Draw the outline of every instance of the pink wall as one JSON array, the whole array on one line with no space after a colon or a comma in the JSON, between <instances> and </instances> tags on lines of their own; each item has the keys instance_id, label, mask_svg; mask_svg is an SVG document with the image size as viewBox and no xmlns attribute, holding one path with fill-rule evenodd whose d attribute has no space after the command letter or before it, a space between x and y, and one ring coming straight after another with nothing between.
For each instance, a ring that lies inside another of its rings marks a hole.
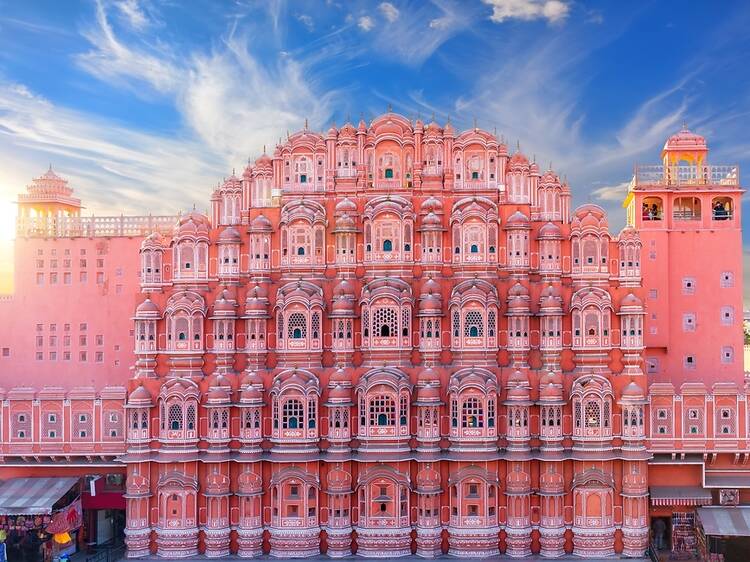
<instances>
[{"instance_id":1,"label":"pink wall","mask_svg":"<svg viewBox=\"0 0 750 562\"><path fill-rule=\"evenodd\" d=\"M89 386L99 389L107 385L124 383L128 378L134 360L131 315L139 291L138 264L139 237L93 238L18 238L15 244L15 293L11 298L0 301L0 316L5 320L0 326L0 367L3 373L3 387L32 386L39 388L46 385ZM65 352L70 352L70 359L65 359ZM56 273L57 283L52 282Z\"/></svg>"}]
</instances>

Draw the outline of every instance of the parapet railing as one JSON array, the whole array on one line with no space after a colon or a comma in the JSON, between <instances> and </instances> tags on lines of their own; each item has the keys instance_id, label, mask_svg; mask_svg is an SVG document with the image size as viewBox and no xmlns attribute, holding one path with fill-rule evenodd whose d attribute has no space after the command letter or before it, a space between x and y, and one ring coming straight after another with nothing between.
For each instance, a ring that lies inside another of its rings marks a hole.
<instances>
[{"instance_id":1,"label":"parapet railing","mask_svg":"<svg viewBox=\"0 0 750 562\"><path fill-rule=\"evenodd\" d=\"M633 186L642 185L691 186L702 185L739 186L739 165L705 165L701 166L683 165L666 166L662 165L645 165L636 167Z\"/></svg>"},{"instance_id":2,"label":"parapet railing","mask_svg":"<svg viewBox=\"0 0 750 562\"><path fill-rule=\"evenodd\" d=\"M16 232L17 236L35 238L46 237L94 237L145 236L154 232L165 234L171 233L179 217L175 216L123 216L83 217L17 217Z\"/></svg>"}]
</instances>

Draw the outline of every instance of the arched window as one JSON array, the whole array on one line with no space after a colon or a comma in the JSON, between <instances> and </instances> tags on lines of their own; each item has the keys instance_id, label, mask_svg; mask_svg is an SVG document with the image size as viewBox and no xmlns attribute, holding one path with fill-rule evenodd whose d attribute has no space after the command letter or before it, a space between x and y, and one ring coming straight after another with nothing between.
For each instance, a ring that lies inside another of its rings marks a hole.
<instances>
[{"instance_id":1,"label":"arched window","mask_svg":"<svg viewBox=\"0 0 750 562\"><path fill-rule=\"evenodd\" d=\"M733 217L733 200L729 197L717 197L712 200L712 219L718 221L731 220Z\"/></svg>"},{"instance_id":2,"label":"arched window","mask_svg":"<svg viewBox=\"0 0 750 562\"><path fill-rule=\"evenodd\" d=\"M383 251L390 252L393 250L393 243L390 239L386 239L384 240L383 241Z\"/></svg>"},{"instance_id":3,"label":"arched window","mask_svg":"<svg viewBox=\"0 0 750 562\"><path fill-rule=\"evenodd\" d=\"M673 218L676 220L687 220L689 221L701 219L701 202L699 198L695 197L679 197L674 200L673 207Z\"/></svg>"}]
</instances>

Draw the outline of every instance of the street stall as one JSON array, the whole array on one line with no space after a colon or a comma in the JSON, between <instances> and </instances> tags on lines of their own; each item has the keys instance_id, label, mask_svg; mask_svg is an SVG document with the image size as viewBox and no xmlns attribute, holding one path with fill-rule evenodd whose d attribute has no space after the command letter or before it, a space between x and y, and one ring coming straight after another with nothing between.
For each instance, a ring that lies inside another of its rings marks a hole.
<instances>
[{"instance_id":1,"label":"street stall","mask_svg":"<svg viewBox=\"0 0 750 562\"><path fill-rule=\"evenodd\" d=\"M750 506L734 506L722 507L717 506L713 507L702 507L697 510L696 528L698 540L698 548L700 556L705 560L712 562L729 562L750 560Z\"/></svg>"},{"instance_id":2,"label":"street stall","mask_svg":"<svg viewBox=\"0 0 750 562\"><path fill-rule=\"evenodd\" d=\"M53 533L50 532L50 527L60 512L70 519L68 533L73 532L73 537L80 526L81 516L76 524L70 512L76 510L75 504L77 500L80 513L80 494L79 477L58 477L56 478L13 478L0 483L0 531L5 533L6 551L9 562L24 560L51 560L55 551Z\"/></svg>"}]
</instances>

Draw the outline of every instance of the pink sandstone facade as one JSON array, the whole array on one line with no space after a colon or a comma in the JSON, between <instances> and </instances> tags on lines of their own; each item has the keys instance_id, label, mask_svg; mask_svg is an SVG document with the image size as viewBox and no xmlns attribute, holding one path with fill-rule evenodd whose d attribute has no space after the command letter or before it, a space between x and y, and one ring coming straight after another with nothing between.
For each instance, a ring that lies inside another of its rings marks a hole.
<instances>
[{"instance_id":1,"label":"pink sandstone facade","mask_svg":"<svg viewBox=\"0 0 750 562\"><path fill-rule=\"evenodd\" d=\"M2 334L2 477L26 474L29 461L44 475L55 475L61 458L85 473L126 471L126 540L129 557L254 556L366 555L558 556L642 556L648 545L651 519L710 503L750 503L750 428L742 366L741 191L737 168L709 165L705 139L684 129L667 140L659 167L638 167L626 200L627 226L615 235L603 210L592 204L573 209L569 185L479 128L463 132L390 114L320 134L304 129L221 184L211 196L211 216L84 218L67 184L50 170L19 197L16 295L0 304L9 319Z\"/></svg>"}]
</instances>

